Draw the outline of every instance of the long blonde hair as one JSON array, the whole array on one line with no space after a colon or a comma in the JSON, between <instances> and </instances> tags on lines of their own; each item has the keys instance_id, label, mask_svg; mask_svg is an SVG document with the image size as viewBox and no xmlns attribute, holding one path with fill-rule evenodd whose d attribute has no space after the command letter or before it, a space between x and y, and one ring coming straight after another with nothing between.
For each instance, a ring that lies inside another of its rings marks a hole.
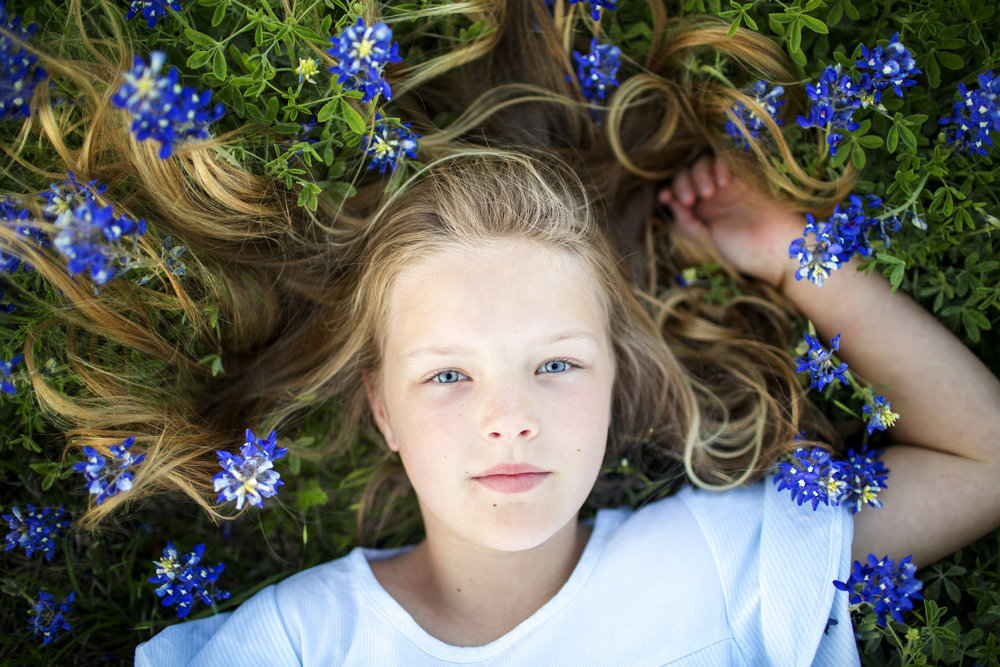
<instances>
[{"instance_id":1,"label":"long blonde hair","mask_svg":"<svg viewBox=\"0 0 1000 667\"><path fill-rule=\"evenodd\" d=\"M623 82L598 125L568 75L576 7L558 3L553 17L541 3L462 3L460 11L478 11L492 27L475 43L400 75L397 102L423 132L422 154L431 164L402 191L385 200L380 180L360 183L360 194L342 206L322 199L316 214L299 207L282 185L238 166L222 137L160 161L153 146L136 142L108 102L115 76L132 61L122 33L102 37L91 62L66 61L43 55L44 67L79 85L81 117L54 109L43 86L37 94L38 131L55 149L62 167L130 195L115 201L117 211L150 220L152 229L140 248L155 259L157 242L169 234L190 248L186 277L164 274L162 290L112 280L96 294L8 227L0 226L0 240L61 291L64 301L29 337L24 354L38 400L66 431L70 452L89 445L103 452L133 434L147 457L130 491L91 507L81 521L94 525L127 501L178 490L218 517L210 478L219 469L214 451L232 448L248 425L291 435L304 417L319 407L337 412L324 447L301 453L338 456L362 438L375 438L361 380L363 370L377 367L381 316L392 274L431 245L507 235L524 236L578 251L604 288L618 365L609 461L625 457L669 485L685 476L696 484L722 489L759 476L790 444L801 427L829 439L828 428L803 396L786 351L789 314L766 288L744 283L723 303L706 301L702 287L678 287L672 276L686 263L708 259L702 249L683 246L654 202L655 186L705 150L729 150L712 128L744 94L692 74L684 64L693 53L715 48L755 75L791 82L777 47L751 33L725 38L723 25L698 19L667 20L662 3L651 1L655 41L639 73ZM838 200L851 175L830 184L800 172L779 134L734 162L764 188L769 183L800 207L822 208ZM65 358L84 391L61 392L41 374L35 348L53 326L67 327L70 342ZM436 129L429 119L436 108L464 109L448 127ZM379 482L403 480L391 466L374 477L365 498L373 499ZM200 359L220 350L226 371L217 377ZM83 124L83 144L67 146L68 127ZM779 172L770 161L775 151L790 167ZM13 147L7 153L34 170ZM44 174L55 181L63 176L54 167ZM130 363L133 352L148 363Z\"/></svg>"}]
</instances>

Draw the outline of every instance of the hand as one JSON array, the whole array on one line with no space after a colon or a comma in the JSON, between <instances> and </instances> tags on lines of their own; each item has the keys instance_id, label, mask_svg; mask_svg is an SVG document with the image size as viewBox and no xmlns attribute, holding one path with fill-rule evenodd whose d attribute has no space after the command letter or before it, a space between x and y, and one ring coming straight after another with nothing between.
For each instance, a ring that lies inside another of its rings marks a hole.
<instances>
[{"instance_id":1,"label":"hand","mask_svg":"<svg viewBox=\"0 0 1000 667\"><path fill-rule=\"evenodd\" d=\"M670 207L679 230L689 237L712 243L721 256L741 272L765 281L776 287L782 285L784 275L789 279L799 265L787 255L789 244L801 234L806 224L804 216L757 192L731 173L725 162L707 154L701 157L688 169L681 172L658 192L659 201Z\"/></svg>"}]
</instances>

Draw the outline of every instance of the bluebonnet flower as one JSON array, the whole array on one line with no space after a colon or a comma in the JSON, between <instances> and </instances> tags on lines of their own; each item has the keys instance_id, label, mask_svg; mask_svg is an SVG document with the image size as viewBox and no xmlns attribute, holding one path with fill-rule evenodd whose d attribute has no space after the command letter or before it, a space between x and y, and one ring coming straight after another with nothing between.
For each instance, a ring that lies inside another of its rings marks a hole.
<instances>
[{"instance_id":1,"label":"bluebonnet flower","mask_svg":"<svg viewBox=\"0 0 1000 667\"><path fill-rule=\"evenodd\" d=\"M159 597L163 598L163 606L176 606L178 618L184 618L190 611L195 602L200 599L208 605L229 598L231 593L217 589L217 580L224 568L224 563L219 563L213 567L199 564L206 548L203 544L197 545L192 552L181 555L174 545L168 541L167 547L162 550L163 557L154 562L156 575L147 581L158 585L154 592Z\"/></svg>"},{"instance_id":2,"label":"bluebonnet flower","mask_svg":"<svg viewBox=\"0 0 1000 667\"><path fill-rule=\"evenodd\" d=\"M417 139L421 136L409 132L409 123L404 123L400 126L388 123L380 115L376 113L376 121L373 134L369 138L367 154L374 156L368 168L371 169L378 166L380 174L384 173L387 166L394 171L400 158L404 156L415 159L417 155Z\"/></svg>"},{"instance_id":3,"label":"bluebonnet flower","mask_svg":"<svg viewBox=\"0 0 1000 667\"><path fill-rule=\"evenodd\" d=\"M870 436L876 429L883 431L887 428L893 426L900 414L891 411L891 404L884 396L876 395L867 403L863 407L863 412L868 423L867 430Z\"/></svg>"},{"instance_id":4,"label":"bluebonnet flower","mask_svg":"<svg viewBox=\"0 0 1000 667\"><path fill-rule=\"evenodd\" d=\"M784 94L784 87L776 86L767 91L768 83L759 79L747 94L772 118L777 125L782 125L783 121L778 118L778 110L786 102L779 97ZM732 109L733 113L753 139L758 139L762 130L766 127L764 120L753 110L740 101ZM739 124L727 118L725 129L726 133L733 139L736 144L742 146L745 150L749 150L750 145L740 129Z\"/></svg>"},{"instance_id":5,"label":"bluebonnet flower","mask_svg":"<svg viewBox=\"0 0 1000 667\"><path fill-rule=\"evenodd\" d=\"M10 381L13 370L23 359L23 355L17 355L9 360L4 360L0 359L0 377L2 377L2 381L0 381L0 392L13 395L16 394L16 389Z\"/></svg>"},{"instance_id":6,"label":"bluebonnet flower","mask_svg":"<svg viewBox=\"0 0 1000 667\"><path fill-rule=\"evenodd\" d=\"M806 278L821 287L830 274L844 265L856 254L870 256L872 249L871 244L872 238L878 238L889 248L891 235L901 227L901 220L897 215L889 213L876 214L882 207L881 198L867 194L865 199L851 193L846 204L837 204L827 221L817 222L814 216L807 214L807 225L803 233L803 237L792 242L789 249L790 257L799 259L800 267L795 274L796 280ZM808 245L807 241L810 234L816 238L812 245Z\"/></svg>"},{"instance_id":7,"label":"bluebonnet flower","mask_svg":"<svg viewBox=\"0 0 1000 667\"><path fill-rule=\"evenodd\" d=\"M797 123L804 128L815 127L824 128L827 132L827 144L831 155L836 155L836 148L843 135L833 131L841 129L851 131L858 129L859 124L853 120L855 111L870 102L869 88L862 84L857 83L848 75L843 73L840 64L826 67L815 84L807 84L805 88L807 95L812 102L807 116L797 116Z\"/></svg>"},{"instance_id":8,"label":"bluebonnet flower","mask_svg":"<svg viewBox=\"0 0 1000 667\"><path fill-rule=\"evenodd\" d=\"M317 83L314 77L318 74L319 70L318 66L320 62L316 59L299 59L299 63L294 72L298 75L300 84L304 81L311 84Z\"/></svg>"},{"instance_id":9,"label":"bluebonnet flower","mask_svg":"<svg viewBox=\"0 0 1000 667\"><path fill-rule=\"evenodd\" d=\"M49 189L41 194L47 201L42 213L59 229L51 244L69 260L67 271L72 275L88 270L95 284L102 285L118 273L118 265L127 259L128 253L122 245L125 237L135 237L145 234L145 221L141 219L137 222L125 216L115 216L110 205L104 206L95 198L106 190L106 186L93 180L84 185L78 182L73 173L69 172L68 177L62 184L52 183Z\"/></svg>"},{"instance_id":10,"label":"bluebonnet flower","mask_svg":"<svg viewBox=\"0 0 1000 667\"><path fill-rule=\"evenodd\" d=\"M885 557L878 559L870 553L865 564L854 560L851 574L846 582L834 581L834 586L840 590L850 593L849 601L851 605L869 604L873 606L879 626L886 627L888 617L902 623L902 612L912 609L914 599L923 599L919 592L924 584L914 576L917 569L911 562L912 555L902 559L897 566L891 558Z\"/></svg>"},{"instance_id":11,"label":"bluebonnet flower","mask_svg":"<svg viewBox=\"0 0 1000 667\"><path fill-rule=\"evenodd\" d=\"M362 102L368 102L381 93L386 100L391 100L391 88L381 75L386 64L403 60L398 54L398 44L392 42L392 30L384 23L378 22L369 28L360 16L355 24L344 29L336 36L329 37L333 45L327 52L331 56L337 60L337 64L329 68L330 72L337 75L339 83L348 91L360 90L364 92Z\"/></svg>"},{"instance_id":12,"label":"bluebonnet flower","mask_svg":"<svg viewBox=\"0 0 1000 667\"><path fill-rule=\"evenodd\" d=\"M619 59L621 52L619 47L608 44L598 44L597 39L593 38L591 44L590 50L586 55L574 50L573 56L576 62L577 72L577 78L581 86L584 97L589 100L605 100L609 89L618 86L616 77L620 64Z\"/></svg>"},{"instance_id":13,"label":"bluebonnet flower","mask_svg":"<svg viewBox=\"0 0 1000 667\"><path fill-rule=\"evenodd\" d=\"M130 20L141 13L143 17L147 19L147 24L149 28L155 27L157 20L166 16L168 7L178 12L182 9L177 0L131 0L129 9L126 15L126 20Z\"/></svg>"},{"instance_id":14,"label":"bluebonnet flower","mask_svg":"<svg viewBox=\"0 0 1000 667\"><path fill-rule=\"evenodd\" d=\"M5 552L21 545L25 550L25 555L30 558L36 550L43 553L47 562L52 559L57 540L62 537L62 532L70 523L68 519L61 519L65 509L62 505L54 510L48 507L39 509L28 502L26 512L18 506L11 507L11 514L2 515L2 519L8 522L9 532L6 537Z\"/></svg>"},{"instance_id":15,"label":"bluebonnet flower","mask_svg":"<svg viewBox=\"0 0 1000 667\"><path fill-rule=\"evenodd\" d=\"M4 197L0 200L0 222L13 232L30 240L32 244L40 248L48 247L50 245L47 235L36 226L29 224L29 211L25 208L21 200ZM4 252L2 243L0 243L0 272L14 273L19 267L23 266L25 270L32 270L31 266L9 251Z\"/></svg>"},{"instance_id":16,"label":"bluebonnet flower","mask_svg":"<svg viewBox=\"0 0 1000 667\"><path fill-rule=\"evenodd\" d=\"M593 21L599 21L601 16L601 10L612 11L617 9L616 4L617 0L587 0L587 1L591 8L591 13ZM583 0L569 0L569 4L575 4Z\"/></svg>"},{"instance_id":17,"label":"bluebonnet flower","mask_svg":"<svg viewBox=\"0 0 1000 667\"><path fill-rule=\"evenodd\" d=\"M145 458L144 453L137 456L128 451L134 443L134 437L129 437L120 444L110 447L110 460L88 445L82 448L88 460L74 464L71 469L85 473L89 494L97 496L96 502L99 506L104 500L121 492L126 492L132 488L133 472L127 469L131 466L142 462Z\"/></svg>"},{"instance_id":18,"label":"bluebonnet flower","mask_svg":"<svg viewBox=\"0 0 1000 667\"><path fill-rule=\"evenodd\" d=\"M879 102L882 91L891 86L898 97L902 97L903 93L902 88L916 85L916 79L909 78L921 73L915 66L915 60L911 54L898 40L898 31L892 37L887 47L878 46L869 50L862 44L862 59L855 61L857 65L863 69L871 70L870 81L872 97L875 103Z\"/></svg>"},{"instance_id":19,"label":"bluebonnet flower","mask_svg":"<svg viewBox=\"0 0 1000 667\"><path fill-rule=\"evenodd\" d=\"M233 455L224 451L217 451L223 471L213 477L215 490L220 492L216 502L221 502L236 500L236 509L241 510L245 501L262 508L262 498L276 495L276 486L283 485L278 472L273 469L273 461L283 456L288 448L276 448L276 431L272 431L266 440L254 437L253 431L246 429L246 442L241 446L240 455Z\"/></svg>"},{"instance_id":20,"label":"bluebonnet flower","mask_svg":"<svg viewBox=\"0 0 1000 667\"><path fill-rule=\"evenodd\" d=\"M789 256L799 261L800 267L794 274L796 280L806 279L822 288L826 279L835 271L840 268L840 259L843 249L833 234L832 224L826 223L819 223L812 214L806 213L807 225L801 238L793 240L789 247ZM815 238L812 244L807 243L810 233Z\"/></svg>"},{"instance_id":21,"label":"bluebonnet flower","mask_svg":"<svg viewBox=\"0 0 1000 667\"><path fill-rule=\"evenodd\" d=\"M26 119L30 114L30 102L37 84L47 78L47 72L37 64L38 56L23 49L7 35L0 35L0 119L21 117ZM35 23L25 26L20 26L21 16L9 17L3 2L0 2L0 26L20 41L27 42L38 27Z\"/></svg>"},{"instance_id":22,"label":"bluebonnet flower","mask_svg":"<svg viewBox=\"0 0 1000 667\"><path fill-rule=\"evenodd\" d=\"M72 592L57 605L52 595L43 589L39 591L39 600L34 606L34 614L29 622L29 627L33 632L33 636L43 636L43 647L58 639L60 630L72 630L71 625L66 619L65 615L71 612L76 592Z\"/></svg>"},{"instance_id":23,"label":"bluebonnet flower","mask_svg":"<svg viewBox=\"0 0 1000 667\"><path fill-rule=\"evenodd\" d=\"M842 463L832 459L828 452L820 448L807 449L797 448L791 455L791 460L778 462L774 481L778 486L778 491L789 489L792 498L800 505L809 501L815 511L819 503L835 505L846 487L841 471Z\"/></svg>"},{"instance_id":24,"label":"bluebonnet flower","mask_svg":"<svg viewBox=\"0 0 1000 667\"><path fill-rule=\"evenodd\" d=\"M991 132L1000 132L1000 76L994 76L993 71L978 75L979 88L970 90L960 83L958 89L962 99L955 103L951 116L940 119L939 123L952 125L946 136L947 143L955 145L962 151L987 156L987 147L992 147L993 143L991 136Z\"/></svg>"},{"instance_id":25,"label":"bluebonnet flower","mask_svg":"<svg viewBox=\"0 0 1000 667\"><path fill-rule=\"evenodd\" d=\"M847 381L844 375L848 368L846 363L835 364L830 353L839 350L840 333L832 338L829 351L824 350L821 344L806 333L805 341L808 345L806 356L796 360L797 365L796 372L808 371L812 379L810 386L820 391L828 384L840 379L842 384L846 385Z\"/></svg>"},{"instance_id":26,"label":"bluebonnet flower","mask_svg":"<svg viewBox=\"0 0 1000 667\"><path fill-rule=\"evenodd\" d=\"M153 51L148 66L138 55L134 58L132 70L123 73L123 82L111 99L113 105L126 110L132 114L131 130L139 141L151 139L161 143L160 158L165 159L171 156L175 147L188 140L209 138L210 134L208 126L224 115L224 108L222 104L211 105L212 91L208 90L200 92L190 87L181 87L177 70L173 66L166 75L159 74L167 58L163 52Z\"/></svg>"},{"instance_id":27,"label":"bluebonnet flower","mask_svg":"<svg viewBox=\"0 0 1000 667\"><path fill-rule=\"evenodd\" d=\"M881 451L870 452L865 448L856 453L849 449L847 460L842 461L833 458L824 450L818 447L813 449L797 448L783 461L777 462L774 480L780 491L788 489L792 498L800 505L810 501L814 511L820 503L833 506L846 505L854 515L866 504L880 509L882 504L877 497L878 493L887 486L885 481L889 472L879 458Z\"/></svg>"},{"instance_id":28,"label":"bluebonnet flower","mask_svg":"<svg viewBox=\"0 0 1000 667\"><path fill-rule=\"evenodd\" d=\"M847 459L840 470L846 485L838 502L848 504L852 514L856 514L865 504L877 508L881 508L883 503L876 497L882 489L887 488L886 479L889 471L880 459L883 450L870 451L864 448L856 452L851 448L848 452Z\"/></svg>"}]
</instances>

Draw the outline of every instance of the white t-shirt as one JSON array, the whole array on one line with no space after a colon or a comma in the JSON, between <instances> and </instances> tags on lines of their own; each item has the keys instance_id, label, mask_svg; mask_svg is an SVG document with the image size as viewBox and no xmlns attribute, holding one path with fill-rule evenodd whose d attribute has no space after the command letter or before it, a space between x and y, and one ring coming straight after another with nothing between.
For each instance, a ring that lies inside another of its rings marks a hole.
<instances>
[{"instance_id":1,"label":"white t-shirt","mask_svg":"<svg viewBox=\"0 0 1000 667\"><path fill-rule=\"evenodd\" d=\"M633 512L628 509L601 510L596 516L589 542L567 582L549 602L503 637L480 647L455 647L428 635L378 583L367 563L400 552L357 548L343 558L306 570L259 592L232 612L170 626L136 649L137 666L296 665L478 665L612 666L833 665L840 667L859 664L846 593L836 590L832 580L846 581L850 568L851 516L845 508L799 506L769 481L720 493L690 488Z\"/></svg>"}]
</instances>

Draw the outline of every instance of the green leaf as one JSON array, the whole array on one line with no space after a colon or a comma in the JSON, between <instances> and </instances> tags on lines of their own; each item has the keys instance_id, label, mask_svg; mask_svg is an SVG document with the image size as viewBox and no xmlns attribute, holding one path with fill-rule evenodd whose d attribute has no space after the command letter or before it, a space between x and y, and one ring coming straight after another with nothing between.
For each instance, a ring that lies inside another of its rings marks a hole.
<instances>
[{"instance_id":1,"label":"green leaf","mask_svg":"<svg viewBox=\"0 0 1000 667\"><path fill-rule=\"evenodd\" d=\"M267 101L266 105L265 116L266 120L270 123L275 121L279 108L279 103L277 97L270 97Z\"/></svg>"},{"instance_id":2,"label":"green leaf","mask_svg":"<svg viewBox=\"0 0 1000 667\"><path fill-rule=\"evenodd\" d=\"M797 16L794 14L781 13L783 14L770 14L768 18L771 21L782 24L787 24L792 22L796 20Z\"/></svg>"},{"instance_id":3,"label":"green leaf","mask_svg":"<svg viewBox=\"0 0 1000 667\"><path fill-rule=\"evenodd\" d=\"M881 137L874 135L867 135L857 138L857 142L866 148L880 148L884 143Z\"/></svg>"},{"instance_id":4,"label":"green leaf","mask_svg":"<svg viewBox=\"0 0 1000 667\"><path fill-rule=\"evenodd\" d=\"M889 275L890 284L892 285L893 290L898 289L904 276L905 267L903 264L899 264L894 266Z\"/></svg>"},{"instance_id":5,"label":"green leaf","mask_svg":"<svg viewBox=\"0 0 1000 667\"><path fill-rule=\"evenodd\" d=\"M193 46L208 47L215 47L218 42L208 35L186 27L184 31L185 36L190 40Z\"/></svg>"},{"instance_id":6,"label":"green leaf","mask_svg":"<svg viewBox=\"0 0 1000 667\"><path fill-rule=\"evenodd\" d=\"M361 115L349 104L345 101L342 101L341 108L345 120L352 131L359 134L364 134L366 131L366 127L365 122Z\"/></svg>"},{"instance_id":7,"label":"green leaf","mask_svg":"<svg viewBox=\"0 0 1000 667\"><path fill-rule=\"evenodd\" d=\"M317 122L324 123L334 116L339 106L339 101L335 99L329 101L321 108L317 114Z\"/></svg>"},{"instance_id":8,"label":"green leaf","mask_svg":"<svg viewBox=\"0 0 1000 667\"><path fill-rule=\"evenodd\" d=\"M228 8L228 3L219 3L216 8L213 14L211 21L211 26L216 27L221 24L225 17L227 6Z\"/></svg>"},{"instance_id":9,"label":"green leaf","mask_svg":"<svg viewBox=\"0 0 1000 667\"><path fill-rule=\"evenodd\" d=\"M802 29L802 24L800 20L796 20L789 25L789 49L792 54L801 51Z\"/></svg>"},{"instance_id":10,"label":"green leaf","mask_svg":"<svg viewBox=\"0 0 1000 667\"><path fill-rule=\"evenodd\" d=\"M946 51L936 51L935 56L945 68L955 71L963 69L965 67L965 63L962 57L954 53Z\"/></svg>"},{"instance_id":11,"label":"green leaf","mask_svg":"<svg viewBox=\"0 0 1000 667\"><path fill-rule=\"evenodd\" d=\"M853 4L851 0L843 0L844 11L851 20L857 20L860 18L860 14Z\"/></svg>"},{"instance_id":12,"label":"green leaf","mask_svg":"<svg viewBox=\"0 0 1000 667\"><path fill-rule=\"evenodd\" d=\"M226 61L222 49L215 52L212 61L212 65L213 75L220 80L225 80L226 75L228 70Z\"/></svg>"},{"instance_id":13,"label":"green leaf","mask_svg":"<svg viewBox=\"0 0 1000 667\"><path fill-rule=\"evenodd\" d=\"M186 66L191 69L197 69L205 65L212 57L212 52L203 50L204 51L196 51L186 60Z\"/></svg>"},{"instance_id":14,"label":"green leaf","mask_svg":"<svg viewBox=\"0 0 1000 667\"><path fill-rule=\"evenodd\" d=\"M894 153L898 145L899 133L898 125L893 125L889 129L886 140L886 147L890 153Z\"/></svg>"},{"instance_id":15,"label":"green leaf","mask_svg":"<svg viewBox=\"0 0 1000 667\"><path fill-rule=\"evenodd\" d=\"M853 166L860 171L864 168L867 162L866 154L861 146L855 143L851 149L851 157Z\"/></svg>"},{"instance_id":16,"label":"green leaf","mask_svg":"<svg viewBox=\"0 0 1000 667\"><path fill-rule=\"evenodd\" d=\"M899 125L899 131L900 137L906 146L912 149L916 149L917 145L917 141L915 135L909 128L904 125Z\"/></svg>"},{"instance_id":17,"label":"green leaf","mask_svg":"<svg viewBox=\"0 0 1000 667\"><path fill-rule=\"evenodd\" d=\"M827 25L822 21L814 17L802 13L801 18L802 23L808 28L814 32L821 34L828 34L829 32Z\"/></svg>"}]
</instances>

